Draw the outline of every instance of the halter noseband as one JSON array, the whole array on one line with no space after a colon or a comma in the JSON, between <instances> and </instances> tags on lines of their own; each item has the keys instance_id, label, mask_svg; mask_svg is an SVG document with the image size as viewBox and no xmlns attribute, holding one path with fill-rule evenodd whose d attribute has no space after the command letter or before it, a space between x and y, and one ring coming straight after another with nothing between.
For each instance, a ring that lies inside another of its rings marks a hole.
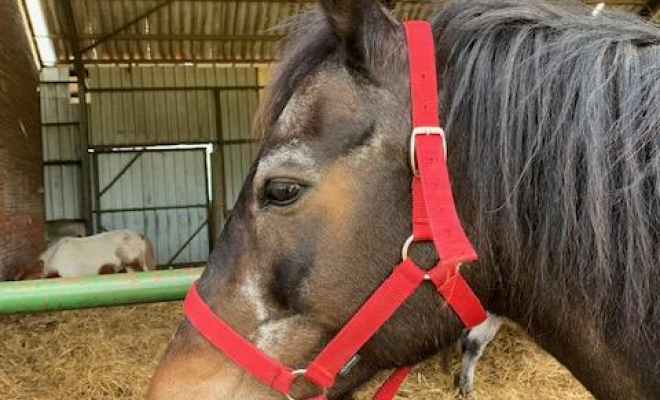
<instances>
[{"instance_id":1,"label":"halter noseband","mask_svg":"<svg viewBox=\"0 0 660 400\"><path fill-rule=\"evenodd\" d=\"M293 400L289 393L292 385L298 377L303 376L319 388L322 394L308 400L327 400L326 391L334 384L336 377L352 360L360 349L425 280L431 281L465 326L471 328L483 322L487 316L486 311L459 271L460 264L477 260L476 253L463 231L455 208L446 161L446 144L443 130L439 127L436 65L433 39L430 24L422 21L411 21L404 24L408 48L413 132L411 136L412 199L412 234L406 241L402 250L402 262L394 268L391 274L305 369L293 369L267 355L237 332L212 311L198 293L196 283L192 286L184 302L185 315L195 329L212 344L255 378ZM427 271L421 269L407 255L409 246L415 241L433 241L439 260L438 265ZM374 399L388 400L393 397L408 373L408 367L399 367L382 385Z\"/></svg>"}]
</instances>

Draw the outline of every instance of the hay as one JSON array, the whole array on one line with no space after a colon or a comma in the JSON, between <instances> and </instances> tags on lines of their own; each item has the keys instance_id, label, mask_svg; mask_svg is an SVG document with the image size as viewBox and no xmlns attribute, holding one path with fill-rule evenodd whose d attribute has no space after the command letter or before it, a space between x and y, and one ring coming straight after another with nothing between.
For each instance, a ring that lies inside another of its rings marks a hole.
<instances>
[{"instance_id":1,"label":"hay","mask_svg":"<svg viewBox=\"0 0 660 400\"><path fill-rule=\"evenodd\" d=\"M180 317L180 303L170 303L14 316L0 316L0 392L2 400L135 400L142 399L150 376ZM564 368L528 340L517 327L505 326L487 350L477 369L473 400L555 400L579 400L593 399ZM416 368L399 394L399 399L422 400L441 400L458 398L453 382L458 368L458 357L454 357L449 376L439 356ZM361 392L358 398L365 399L375 386L376 381Z\"/></svg>"},{"instance_id":2,"label":"hay","mask_svg":"<svg viewBox=\"0 0 660 400\"><path fill-rule=\"evenodd\" d=\"M474 391L469 400L595 400L571 374L553 358L531 341L521 329L505 323L501 330L487 348L477 366L475 377ZM402 400L452 400L461 399L456 386L456 379L460 371L460 355L457 350L452 357L448 375L447 367L442 355L438 355L415 367L397 397ZM363 392L356 396L356 400L368 400L383 377L374 379Z\"/></svg>"},{"instance_id":3,"label":"hay","mask_svg":"<svg viewBox=\"0 0 660 400\"><path fill-rule=\"evenodd\" d=\"M81 310L17 316L0 316L0 397L4 400L108 400L141 399L150 376L180 317L180 303L158 304L102 309Z\"/></svg>"}]
</instances>

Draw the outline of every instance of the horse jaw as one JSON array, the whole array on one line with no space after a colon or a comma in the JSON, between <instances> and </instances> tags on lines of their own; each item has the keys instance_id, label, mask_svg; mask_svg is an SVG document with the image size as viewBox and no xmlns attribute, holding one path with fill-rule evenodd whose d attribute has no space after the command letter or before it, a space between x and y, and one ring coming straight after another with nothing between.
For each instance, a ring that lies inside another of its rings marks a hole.
<instances>
[{"instance_id":1,"label":"horse jaw","mask_svg":"<svg viewBox=\"0 0 660 400\"><path fill-rule=\"evenodd\" d=\"M197 334L189 324L184 322L177 331L151 382L146 399L151 400L282 400L284 396L270 389L252 377ZM314 342L318 334L304 317L296 316L265 322L249 338L265 353L280 359L292 359L306 356L310 349L302 343ZM300 343L292 342L291 338L299 339ZM296 388L303 391L307 388Z\"/></svg>"}]
</instances>

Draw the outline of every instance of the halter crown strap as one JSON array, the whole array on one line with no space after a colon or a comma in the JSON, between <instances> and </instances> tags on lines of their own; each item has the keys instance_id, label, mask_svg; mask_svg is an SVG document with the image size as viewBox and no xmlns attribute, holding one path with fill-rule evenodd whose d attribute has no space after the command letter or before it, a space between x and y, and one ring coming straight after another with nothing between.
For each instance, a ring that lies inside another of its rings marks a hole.
<instances>
[{"instance_id":1,"label":"halter crown strap","mask_svg":"<svg viewBox=\"0 0 660 400\"><path fill-rule=\"evenodd\" d=\"M437 84L437 74L434 43L430 23L423 21L409 21L404 24L408 50L412 120L413 127L438 127L440 123L439 118Z\"/></svg>"},{"instance_id":2,"label":"halter crown strap","mask_svg":"<svg viewBox=\"0 0 660 400\"><path fill-rule=\"evenodd\" d=\"M411 151L416 152L410 156L416 161L420 176L413 177L413 234L416 240L432 240L442 264L455 264L477 260L477 256L464 231L459 220L452 193L447 166L444 157L446 151L443 131L439 126L439 107L435 53L431 27L426 21L412 21L404 24L408 46L413 133Z\"/></svg>"},{"instance_id":3,"label":"halter crown strap","mask_svg":"<svg viewBox=\"0 0 660 400\"><path fill-rule=\"evenodd\" d=\"M408 48L413 132L411 138L411 159L413 171L418 168L418 176L414 176L412 184L413 200L413 240L432 240L438 253L439 265L428 273L439 292L456 313L466 327L470 328L484 321L488 315L481 303L457 269L461 263L477 260L476 253L461 225L455 205L446 160L446 145L444 131L440 128L436 62L431 25L423 21L412 21L404 24Z\"/></svg>"}]
</instances>

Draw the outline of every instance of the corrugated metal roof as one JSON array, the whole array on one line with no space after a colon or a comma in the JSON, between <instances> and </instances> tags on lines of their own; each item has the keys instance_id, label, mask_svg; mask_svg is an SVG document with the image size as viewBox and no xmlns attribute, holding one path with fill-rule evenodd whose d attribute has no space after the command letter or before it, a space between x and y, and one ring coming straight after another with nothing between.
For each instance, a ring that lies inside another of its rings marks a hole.
<instances>
[{"instance_id":1,"label":"corrugated metal roof","mask_svg":"<svg viewBox=\"0 0 660 400\"><path fill-rule=\"evenodd\" d=\"M101 44L85 52L84 57L89 62L268 62L273 59L276 42L284 35L283 30L269 30L308 7L311 3L288 1L232 1L132 0L71 0L81 49L89 48L101 39ZM61 0L42 0L59 62L68 62L71 54ZM116 34L110 39L102 40L112 33Z\"/></svg>"},{"instance_id":2,"label":"corrugated metal roof","mask_svg":"<svg viewBox=\"0 0 660 400\"><path fill-rule=\"evenodd\" d=\"M77 35L87 63L183 63L187 62L204 63L270 63L276 55L276 43L286 32L281 29L273 29L291 17L315 5L313 0L243 0L239 1L219 0L69 0L72 6ZM67 0L39 0L45 12L50 36L53 40L59 64L67 64L72 58L65 8L61 5ZM408 0L396 2L395 13L399 18L429 18L442 2L433 0ZM610 7L638 13L646 7L646 0L612 0L604 2ZM587 0L587 4L597 4L598 0Z\"/></svg>"}]
</instances>

